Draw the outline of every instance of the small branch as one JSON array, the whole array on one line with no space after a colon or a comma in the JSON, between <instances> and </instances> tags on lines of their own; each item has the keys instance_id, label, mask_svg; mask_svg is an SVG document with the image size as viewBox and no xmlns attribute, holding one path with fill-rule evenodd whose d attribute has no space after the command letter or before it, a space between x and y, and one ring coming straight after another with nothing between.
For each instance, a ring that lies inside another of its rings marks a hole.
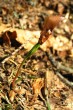
<instances>
[{"instance_id":1,"label":"small branch","mask_svg":"<svg viewBox=\"0 0 73 110\"><path fill-rule=\"evenodd\" d=\"M4 63L7 61L14 55L21 49L24 47L24 44L23 44L10 55L1 62L4 69Z\"/></svg>"},{"instance_id":2,"label":"small branch","mask_svg":"<svg viewBox=\"0 0 73 110\"><path fill-rule=\"evenodd\" d=\"M59 72L56 72L57 76L67 85L72 88L73 88L73 82L68 81L67 79L62 76Z\"/></svg>"},{"instance_id":3,"label":"small branch","mask_svg":"<svg viewBox=\"0 0 73 110\"><path fill-rule=\"evenodd\" d=\"M73 88L73 82L71 82L62 76L58 71L59 70L64 70L65 71L73 74L73 69L69 67L64 66L60 63L56 61L54 57L53 57L51 53L47 53L47 54L49 58L49 59L53 65L53 66L57 68L57 70L55 71L57 75L64 83L72 88Z\"/></svg>"},{"instance_id":4,"label":"small branch","mask_svg":"<svg viewBox=\"0 0 73 110\"><path fill-rule=\"evenodd\" d=\"M52 54L47 52L48 57L51 62L53 65L55 67L59 70L63 70L71 74L73 74L73 69L69 67L65 66L60 63L56 61Z\"/></svg>"}]
</instances>

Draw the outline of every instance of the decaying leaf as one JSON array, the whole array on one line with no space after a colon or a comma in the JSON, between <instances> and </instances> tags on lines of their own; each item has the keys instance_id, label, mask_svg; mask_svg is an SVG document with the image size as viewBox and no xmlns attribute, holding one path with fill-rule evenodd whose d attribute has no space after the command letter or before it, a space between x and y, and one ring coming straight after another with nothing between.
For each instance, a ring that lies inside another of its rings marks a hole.
<instances>
[{"instance_id":1,"label":"decaying leaf","mask_svg":"<svg viewBox=\"0 0 73 110\"><path fill-rule=\"evenodd\" d=\"M57 36L53 45L53 49L60 51L68 50L72 48L72 41L68 41L70 40L63 36L58 35L60 36Z\"/></svg>"},{"instance_id":2,"label":"decaying leaf","mask_svg":"<svg viewBox=\"0 0 73 110\"><path fill-rule=\"evenodd\" d=\"M15 87L13 91L12 89L9 93L9 97L11 102L13 102L16 95L19 94L17 95L21 95L25 94L26 90L23 88L21 88Z\"/></svg>"},{"instance_id":3,"label":"decaying leaf","mask_svg":"<svg viewBox=\"0 0 73 110\"><path fill-rule=\"evenodd\" d=\"M32 31L24 30L13 28L9 29L10 32L9 33L13 34L11 36L13 37L14 34L12 33L16 33L15 36L16 39L19 43L24 44L24 48L28 50L28 51L38 42L40 35L40 31ZM45 51L48 49L46 48L53 47L54 50L60 51L71 50L71 52L72 54L72 52L71 48L72 50L72 42L68 40L65 36L60 36L60 35L55 38L53 35L50 35L48 40L42 44L40 48ZM4 33L5 36L6 32L8 32L7 29L5 33L4 31L5 35ZM8 42L10 42L10 38L8 36L9 40ZM17 38L16 36L17 34Z\"/></svg>"},{"instance_id":4,"label":"decaying leaf","mask_svg":"<svg viewBox=\"0 0 73 110\"><path fill-rule=\"evenodd\" d=\"M41 91L41 90L44 86L44 78L40 78L36 79L33 83L33 87L32 85L33 88L34 96L37 98Z\"/></svg>"},{"instance_id":5,"label":"decaying leaf","mask_svg":"<svg viewBox=\"0 0 73 110\"><path fill-rule=\"evenodd\" d=\"M28 51L37 43L40 36L40 31L33 31L25 30L14 28L8 28L10 29L5 29L3 33L2 34L2 38L3 36L5 43L7 41L8 44L11 44L11 39L17 39L15 40L22 44L24 44L24 48L28 50Z\"/></svg>"},{"instance_id":6,"label":"decaying leaf","mask_svg":"<svg viewBox=\"0 0 73 110\"><path fill-rule=\"evenodd\" d=\"M0 28L0 34L2 34L2 32L6 32L5 31L10 29L10 24L4 24L3 25L2 20L0 20L0 25L1 23Z\"/></svg>"},{"instance_id":7,"label":"decaying leaf","mask_svg":"<svg viewBox=\"0 0 73 110\"><path fill-rule=\"evenodd\" d=\"M17 94L21 95L25 94L26 90L24 88L20 88L16 87L14 90Z\"/></svg>"},{"instance_id":8,"label":"decaying leaf","mask_svg":"<svg viewBox=\"0 0 73 110\"><path fill-rule=\"evenodd\" d=\"M51 16L46 18L45 19L43 26L42 32L38 31L33 31L25 30L14 28L8 28L4 26L4 30L2 35L5 40L5 42L9 44L10 46L11 42L11 38L12 40L13 38L17 40L16 41L22 44L24 44L24 48L28 50L29 51L38 41L43 42L44 42L40 47L41 49L45 51L50 47L52 47L54 51L55 50L60 51L71 50L71 54L73 53L71 49L72 49L72 41L68 40L65 36L58 35L56 38L51 34L51 32L54 28L54 27L58 25L61 20L61 16L57 16L59 15L55 16ZM48 39L47 40L47 41L44 40ZM73 56L73 55L69 55L72 56ZM49 31L50 33L48 33ZM41 33L41 37L40 35ZM2 31L1 32L2 34Z\"/></svg>"},{"instance_id":9,"label":"decaying leaf","mask_svg":"<svg viewBox=\"0 0 73 110\"><path fill-rule=\"evenodd\" d=\"M16 31L11 32L9 31L5 31L2 35L3 39L5 43L5 44L10 45L11 45L11 40L15 40L17 36L17 35Z\"/></svg>"},{"instance_id":10,"label":"decaying leaf","mask_svg":"<svg viewBox=\"0 0 73 110\"><path fill-rule=\"evenodd\" d=\"M58 6L58 11L60 15L62 15L64 10L64 5L61 3L59 3Z\"/></svg>"},{"instance_id":11,"label":"decaying leaf","mask_svg":"<svg viewBox=\"0 0 73 110\"><path fill-rule=\"evenodd\" d=\"M15 101L14 100L14 98L16 94L12 89L9 93L9 97L11 102Z\"/></svg>"}]
</instances>

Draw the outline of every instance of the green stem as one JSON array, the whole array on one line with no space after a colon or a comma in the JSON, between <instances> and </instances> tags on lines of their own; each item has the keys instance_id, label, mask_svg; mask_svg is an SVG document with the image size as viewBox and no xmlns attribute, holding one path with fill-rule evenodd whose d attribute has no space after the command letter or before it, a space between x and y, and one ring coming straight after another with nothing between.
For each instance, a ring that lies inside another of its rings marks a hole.
<instances>
[{"instance_id":1,"label":"green stem","mask_svg":"<svg viewBox=\"0 0 73 110\"><path fill-rule=\"evenodd\" d=\"M12 87L14 87L16 79L19 75L20 73L21 68L26 60L33 54L37 51L40 46L40 43L36 43L38 44L35 44L31 50L27 53L19 67L14 79L13 79L12 83Z\"/></svg>"},{"instance_id":2,"label":"green stem","mask_svg":"<svg viewBox=\"0 0 73 110\"><path fill-rule=\"evenodd\" d=\"M47 109L50 110L51 110L49 102L46 102L47 106Z\"/></svg>"}]
</instances>

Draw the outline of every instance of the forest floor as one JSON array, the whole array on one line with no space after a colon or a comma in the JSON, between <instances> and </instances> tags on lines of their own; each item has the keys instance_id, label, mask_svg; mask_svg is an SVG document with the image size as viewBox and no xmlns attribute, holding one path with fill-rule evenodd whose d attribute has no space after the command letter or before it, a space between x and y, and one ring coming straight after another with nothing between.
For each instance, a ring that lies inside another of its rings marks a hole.
<instances>
[{"instance_id":1,"label":"forest floor","mask_svg":"<svg viewBox=\"0 0 73 110\"><path fill-rule=\"evenodd\" d=\"M12 0L10 3L10 0L0 0L0 110L73 110L73 8L73 1L71 0L62 0L64 1L58 0ZM59 14L66 18L66 22L62 22L59 26L54 29L53 35L53 39L50 40L51 44L51 46L45 46L50 44L45 42L44 46L37 50L37 52L28 59L23 66L20 73L21 73L17 78L15 87L12 90L11 85L11 84L18 69L18 68L27 52L30 50L31 46L31 42L33 47L35 42L32 38L31 32L35 32L37 33L42 30L42 25L46 17L52 15L59 15ZM16 39L19 35L23 36L25 35L25 41L16 40ZM28 33L29 38L31 36L30 41L27 37ZM24 47L22 46L24 41L25 44ZM9 30L13 29L13 33ZM54 44L53 40L54 38L55 42ZM26 35L25 33L27 31ZM48 102L48 107L47 105Z\"/></svg>"}]
</instances>

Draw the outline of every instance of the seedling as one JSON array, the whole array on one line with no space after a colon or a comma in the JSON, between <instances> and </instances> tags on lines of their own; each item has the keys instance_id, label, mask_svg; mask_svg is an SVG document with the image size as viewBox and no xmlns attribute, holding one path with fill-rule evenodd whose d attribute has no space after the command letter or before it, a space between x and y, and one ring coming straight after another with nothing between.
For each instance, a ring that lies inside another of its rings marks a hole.
<instances>
[{"instance_id":1,"label":"seedling","mask_svg":"<svg viewBox=\"0 0 73 110\"><path fill-rule=\"evenodd\" d=\"M61 20L62 17L58 15L59 16L53 15L55 16L51 16L46 18L43 26L43 30L41 32L40 37L38 43L34 45L32 49L27 53L19 67L14 79L13 79L12 83L12 87L16 86L15 85L15 82L17 78L20 74L21 69L25 61L27 61L28 58L37 51L40 46L41 45L47 40L52 33L53 29L57 26L62 19Z\"/></svg>"}]
</instances>

